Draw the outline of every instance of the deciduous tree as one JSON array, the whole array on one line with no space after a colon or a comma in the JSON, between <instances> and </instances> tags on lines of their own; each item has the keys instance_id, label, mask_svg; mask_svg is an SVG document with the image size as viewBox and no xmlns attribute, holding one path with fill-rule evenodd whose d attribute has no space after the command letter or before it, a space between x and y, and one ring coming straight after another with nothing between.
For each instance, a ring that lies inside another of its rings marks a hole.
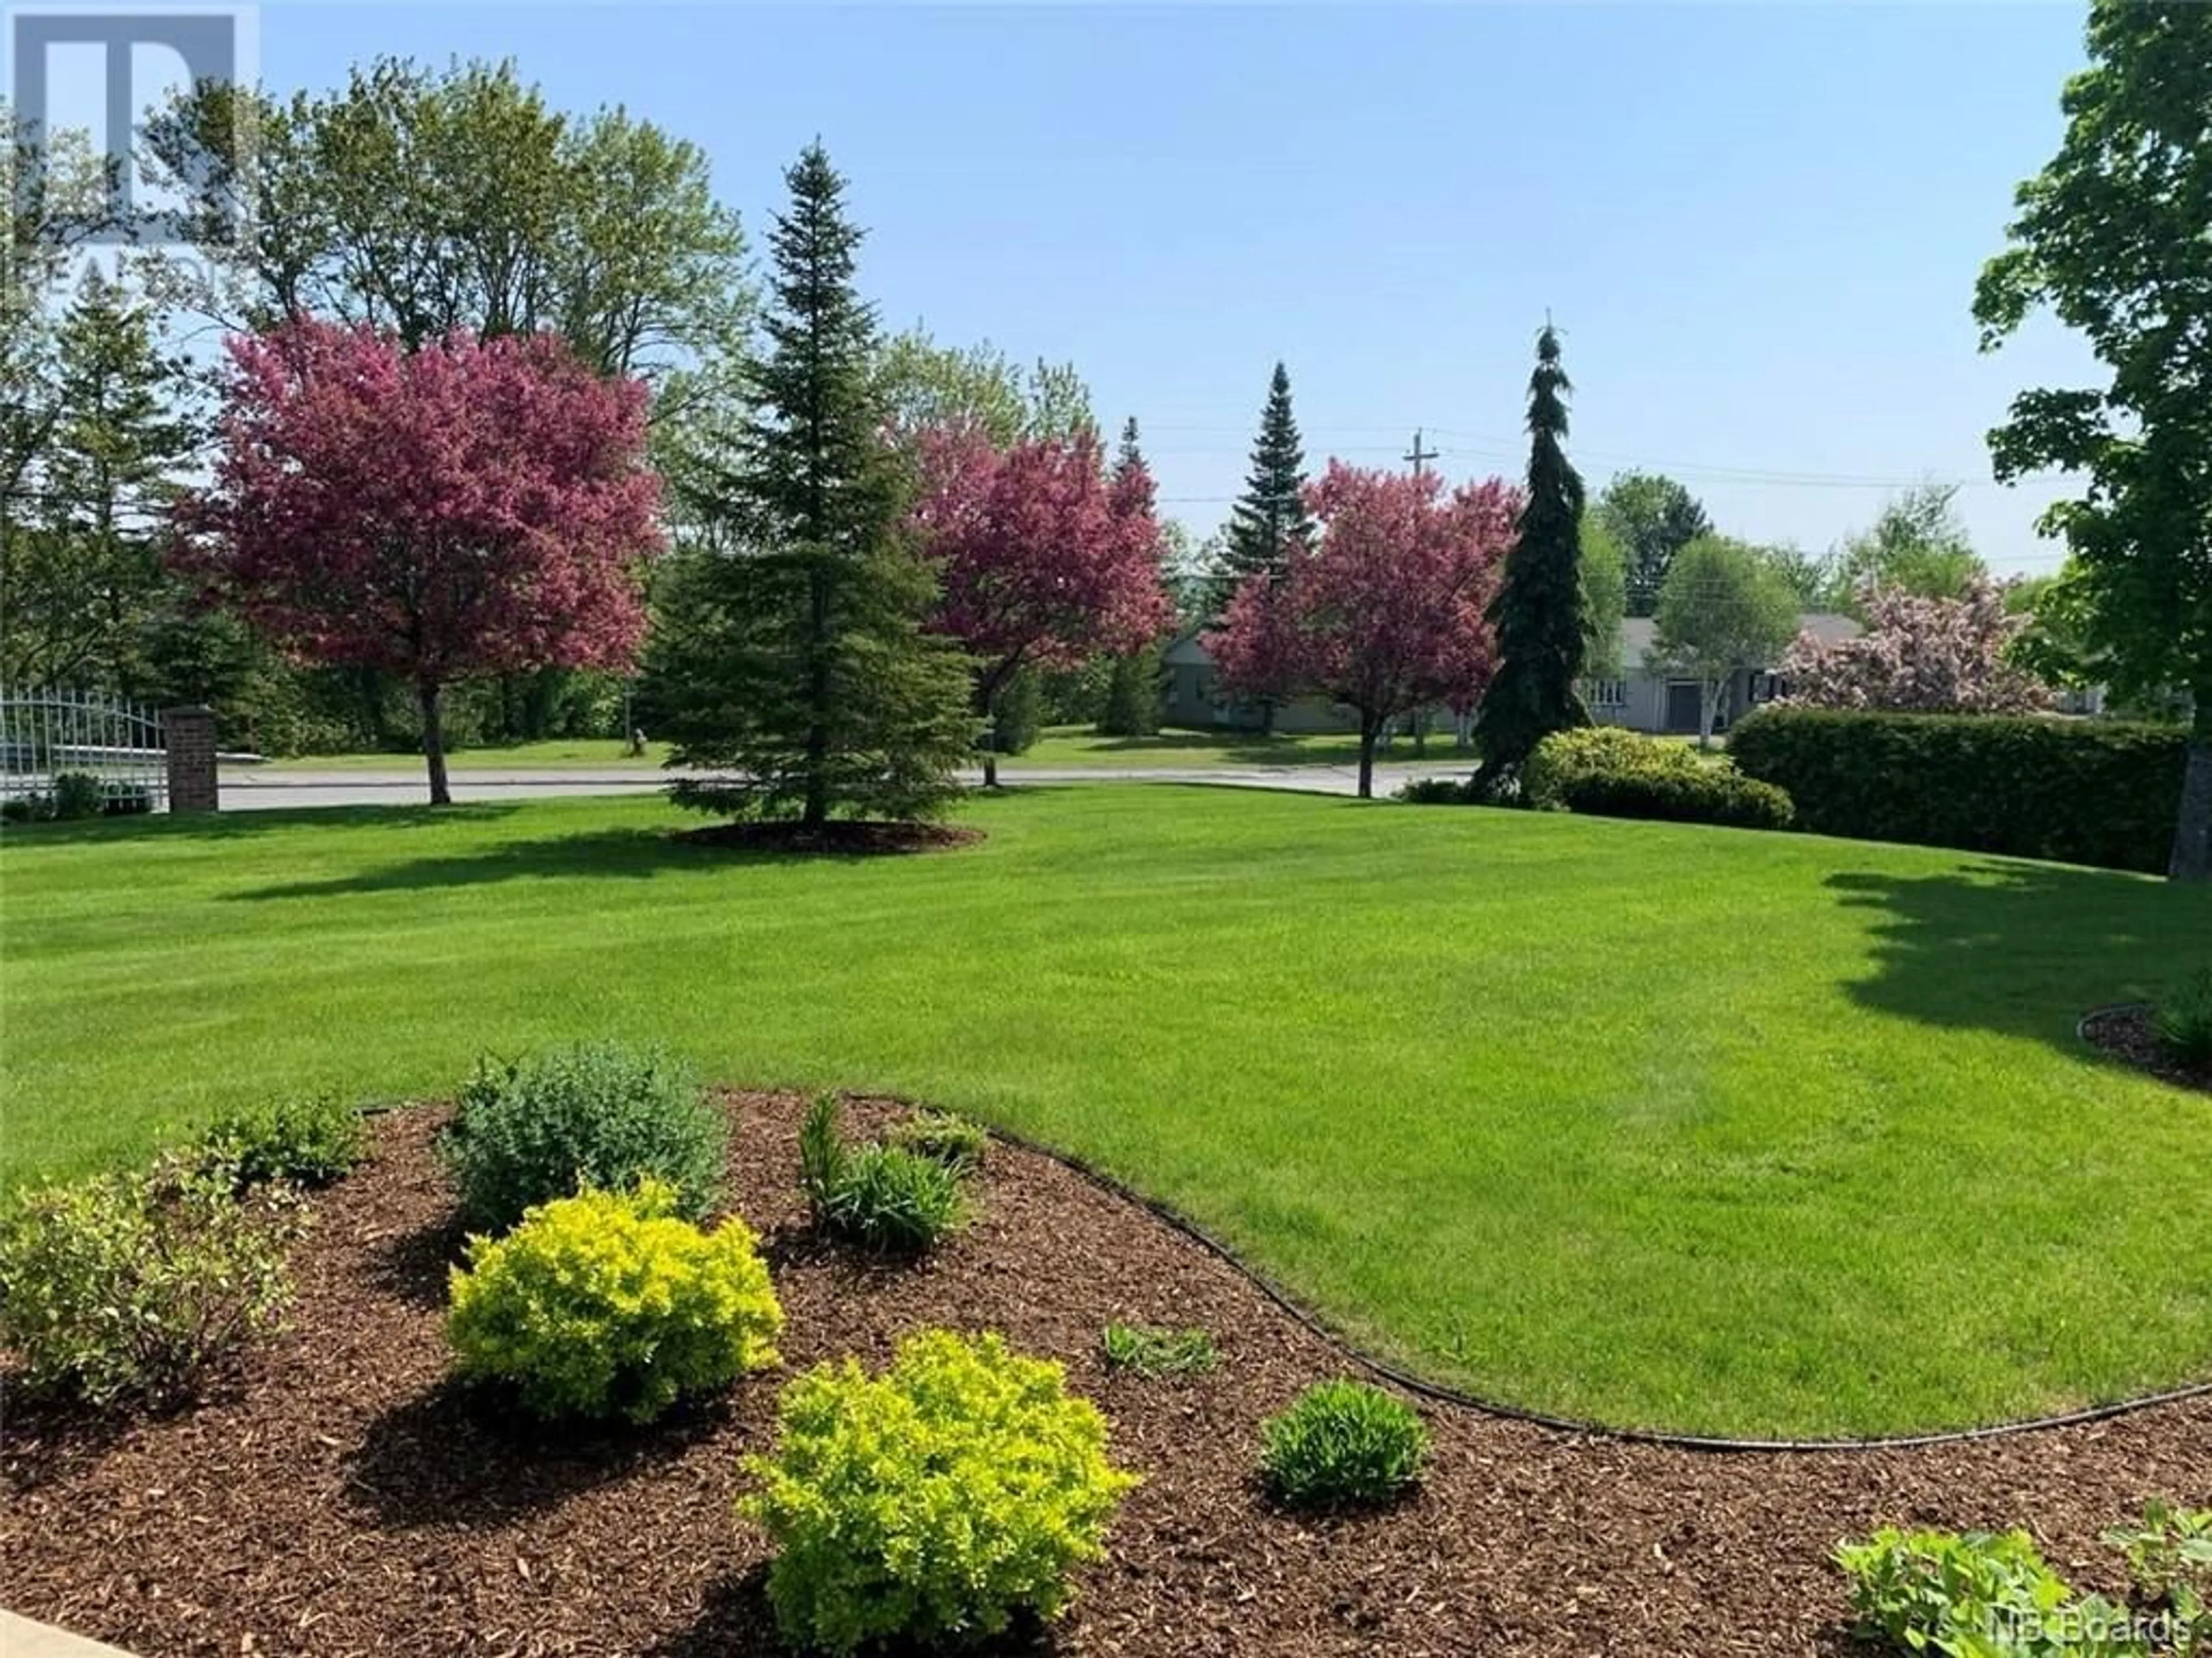
<instances>
[{"instance_id":1,"label":"deciduous tree","mask_svg":"<svg viewBox=\"0 0 2212 1658\"><path fill-rule=\"evenodd\" d=\"M404 677L419 700L432 803L448 803L441 707L448 685L471 677L548 665L617 668L628 665L642 632L641 573L659 548L657 479L643 466L645 388L599 378L549 336L480 341L464 334L410 351L369 329L301 320L230 343L231 369L212 484L179 506L179 565L290 652L310 661L370 667Z\"/></svg>"},{"instance_id":2,"label":"deciduous tree","mask_svg":"<svg viewBox=\"0 0 2212 1658\"><path fill-rule=\"evenodd\" d=\"M1631 616L1653 616L1674 555L1692 539L1712 533L1712 525L1702 504L1680 483L1662 475L1631 471L1616 475L1599 497L1596 510L1627 552L1627 602Z\"/></svg>"},{"instance_id":3,"label":"deciduous tree","mask_svg":"<svg viewBox=\"0 0 2212 1658\"><path fill-rule=\"evenodd\" d=\"M1872 593L1893 591L1923 598L1961 598L1988 574L1955 510L1956 485L1929 483L1911 488L1888 500L1870 527L1846 539L1826 565L1827 589L1819 602L1860 615Z\"/></svg>"},{"instance_id":4,"label":"deciduous tree","mask_svg":"<svg viewBox=\"0 0 2212 1658\"><path fill-rule=\"evenodd\" d=\"M1789 682L1790 700L1815 706L1911 712L2017 714L2046 708L2051 701L2045 687L2012 660L2012 649L2027 619L2011 611L2003 586L1976 577L1960 598L1923 598L1900 588L1871 590L1866 600L1866 631L1858 637L1825 643L1811 632L1802 633L1783 658L1781 671Z\"/></svg>"},{"instance_id":5,"label":"deciduous tree","mask_svg":"<svg viewBox=\"0 0 2212 1658\"><path fill-rule=\"evenodd\" d=\"M1788 581L1759 548L1709 534L1685 544L1673 558L1660 598L1650 659L1656 668L1697 678L1700 685L1699 745L1709 746L1723 696L1734 676L1741 671L1766 668L1777 661L1798 630L1798 605Z\"/></svg>"}]
</instances>

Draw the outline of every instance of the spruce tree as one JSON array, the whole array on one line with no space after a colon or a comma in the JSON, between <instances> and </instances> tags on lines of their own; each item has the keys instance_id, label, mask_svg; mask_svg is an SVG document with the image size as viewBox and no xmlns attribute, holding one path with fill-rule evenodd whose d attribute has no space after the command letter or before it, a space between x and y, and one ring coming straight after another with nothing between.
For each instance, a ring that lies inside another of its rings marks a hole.
<instances>
[{"instance_id":1,"label":"spruce tree","mask_svg":"<svg viewBox=\"0 0 2212 1658\"><path fill-rule=\"evenodd\" d=\"M1163 641L1154 641L1135 651L1112 658L1099 730L1103 736L1139 737L1152 735L1158 730ZM1132 478L1142 476L1144 465L1137 422L1133 416L1125 422L1115 468L1117 500ZM1143 507L1148 513L1152 507L1152 492L1148 482L1143 487Z\"/></svg>"},{"instance_id":2,"label":"spruce tree","mask_svg":"<svg viewBox=\"0 0 2212 1658\"><path fill-rule=\"evenodd\" d=\"M1569 429L1565 398L1572 388L1562 367L1557 332L1548 323L1538 337L1538 360L1529 386L1528 425L1533 438L1525 501L1499 588L1486 612L1495 635L1500 665L1478 709L1475 734L1482 757L1475 792L1486 793L1517 770L1547 734L1590 723L1579 693L1588 644L1580 568L1579 525L1585 500L1582 481L1567 459L1562 445Z\"/></svg>"},{"instance_id":3,"label":"spruce tree","mask_svg":"<svg viewBox=\"0 0 2212 1658\"><path fill-rule=\"evenodd\" d=\"M1259 573L1279 580L1285 572L1289 544L1310 537L1315 526L1303 499L1307 480L1301 441L1292 410L1289 379L1284 364L1275 366L1244 493L1233 508L1224 561L1232 586Z\"/></svg>"},{"instance_id":4,"label":"spruce tree","mask_svg":"<svg viewBox=\"0 0 2212 1658\"><path fill-rule=\"evenodd\" d=\"M967 665L957 647L927 627L937 593L935 576L902 537L902 475L888 447L873 375L875 319L853 287L854 250L863 234L842 213L843 183L817 141L785 174L792 199L769 238L774 267L765 355L745 370L752 410L727 459L699 469L699 511L723 529L725 552L690 562L661 607L662 626L650 665L654 695L674 747L670 764L723 774L674 786L678 803L735 817L796 818L804 830L818 835L834 817L909 819L939 814L957 793L956 773L974 747Z\"/></svg>"}]
</instances>

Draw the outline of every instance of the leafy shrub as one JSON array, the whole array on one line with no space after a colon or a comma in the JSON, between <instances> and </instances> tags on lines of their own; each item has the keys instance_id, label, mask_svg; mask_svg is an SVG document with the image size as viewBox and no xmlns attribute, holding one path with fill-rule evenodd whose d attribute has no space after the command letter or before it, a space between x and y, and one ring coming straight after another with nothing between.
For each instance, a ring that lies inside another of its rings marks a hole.
<instances>
[{"instance_id":1,"label":"leafy shrub","mask_svg":"<svg viewBox=\"0 0 2212 1658\"><path fill-rule=\"evenodd\" d=\"M21 1193L0 1213L0 1344L17 1356L28 1391L72 1394L100 1405L129 1399L161 1406L187 1395L210 1363L246 1339L276 1327L290 1297L283 1250L298 1229L298 1210L279 1192L241 1200L227 1177L167 1157L149 1169L112 1172Z\"/></svg>"},{"instance_id":2,"label":"leafy shrub","mask_svg":"<svg viewBox=\"0 0 2212 1658\"><path fill-rule=\"evenodd\" d=\"M1865 713L1780 707L1759 709L1738 724L1729 737L1729 752L1744 774L1782 786L1796 805L1799 827L1820 834L1945 847L2155 872L2166 868L2179 802L2187 733L2179 729L2074 720Z\"/></svg>"},{"instance_id":3,"label":"leafy shrub","mask_svg":"<svg viewBox=\"0 0 2212 1658\"><path fill-rule=\"evenodd\" d=\"M103 809L104 788L98 776L87 772L61 772L53 780L52 817L63 820L83 819L100 815Z\"/></svg>"},{"instance_id":4,"label":"leafy shrub","mask_svg":"<svg viewBox=\"0 0 2212 1658\"><path fill-rule=\"evenodd\" d=\"M1703 763L1682 744L1657 741L1620 726L1592 726L1554 732L1542 739L1522 767L1521 784L1523 803L1544 810L1570 810L1565 793L1572 783L1592 777L1630 774L1677 774L1703 770Z\"/></svg>"},{"instance_id":5,"label":"leafy shrub","mask_svg":"<svg viewBox=\"0 0 2212 1658\"><path fill-rule=\"evenodd\" d=\"M1728 761L1704 761L1681 744L1659 742L1618 727L1594 726L1559 732L1544 738L1522 769L1522 799L1534 807L1586 814L1772 829L1787 829L1793 817L1790 800L1781 790L1742 776Z\"/></svg>"},{"instance_id":6,"label":"leafy shrub","mask_svg":"<svg viewBox=\"0 0 2212 1658\"><path fill-rule=\"evenodd\" d=\"M55 815L53 799L49 793L32 793L27 794L13 796L0 803L0 821L13 823L28 823L52 820Z\"/></svg>"},{"instance_id":7,"label":"leafy shrub","mask_svg":"<svg viewBox=\"0 0 2212 1658\"><path fill-rule=\"evenodd\" d=\"M2190 1638L2173 1641L2178 1651L2212 1651L2212 1509L2179 1511L2155 1500L2148 1504L2141 1526L2113 1528L2102 1533L2102 1540L2122 1552L2136 1591L2148 1604L2168 1610Z\"/></svg>"},{"instance_id":8,"label":"leafy shrub","mask_svg":"<svg viewBox=\"0 0 2212 1658\"><path fill-rule=\"evenodd\" d=\"M988 1152L988 1136L980 1126L948 1112L924 1111L897 1125L890 1133L890 1144L942 1164L961 1174L971 1173L981 1168Z\"/></svg>"},{"instance_id":9,"label":"leafy shrub","mask_svg":"<svg viewBox=\"0 0 2212 1658\"><path fill-rule=\"evenodd\" d=\"M543 1418L623 1416L641 1423L661 1414L683 1395L719 1389L742 1375L773 1363L784 1318L750 1229L732 1217L707 1232L677 1215L678 1193L667 1183L648 1177L632 1195L592 1189L535 1207L502 1239L471 1238L467 1266L453 1268L447 1333L464 1376L513 1382L525 1407Z\"/></svg>"},{"instance_id":10,"label":"leafy shrub","mask_svg":"<svg viewBox=\"0 0 2212 1658\"><path fill-rule=\"evenodd\" d=\"M2203 969L2160 1005L2157 1010L2157 1032L2163 1048L2176 1063L2191 1069L2212 1068L2212 968Z\"/></svg>"},{"instance_id":11,"label":"leafy shrub","mask_svg":"<svg viewBox=\"0 0 2212 1658\"><path fill-rule=\"evenodd\" d=\"M781 1437L774 1456L747 1458L745 1468L761 1487L740 1501L740 1512L763 1526L777 1546L768 1590L779 1625L791 1642L843 1655L872 1643L972 1643L1000 1635L1020 1613L1050 1619L1068 1604L1073 1567L1103 1557L1103 1535L1123 1493L1138 1482L1107 1460L1105 1419L1090 1401L1066 1394L1061 1366L1009 1352L1000 1337L928 1331L903 1341L889 1371L872 1380L852 1361L818 1368L788 1386L781 1400Z\"/></svg>"},{"instance_id":12,"label":"leafy shrub","mask_svg":"<svg viewBox=\"0 0 2212 1658\"><path fill-rule=\"evenodd\" d=\"M1860 1637L1897 1654L1954 1653L1977 1658L2039 1658L2063 1653L2075 1658L2134 1652L2126 1610L2093 1596L2076 1600L2069 1586L2045 1564L2026 1532L1956 1533L1884 1527L1863 1542L1839 1544L1834 1557L1847 1576Z\"/></svg>"},{"instance_id":13,"label":"leafy shrub","mask_svg":"<svg viewBox=\"0 0 2212 1658\"><path fill-rule=\"evenodd\" d=\"M1469 780L1444 777L1426 777L1409 780L1396 791L1395 798L1401 802L1418 805L1462 805L1473 803Z\"/></svg>"},{"instance_id":14,"label":"leafy shrub","mask_svg":"<svg viewBox=\"0 0 2212 1658\"><path fill-rule=\"evenodd\" d=\"M871 1143L848 1148L837 1133L838 1102L826 1094L814 1100L800 1130L802 1181L817 1224L825 1232L869 1249L885 1253L919 1254L963 1222L967 1212L957 1168L900 1146Z\"/></svg>"},{"instance_id":15,"label":"leafy shrub","mask_svg":"<svg viewBox=\"0 0 2212 1658\"><path fill-rule=\"evenodd\" d=\"M1179 1329L1127 1324L1119 1321L1109 1324L1103 1333L1103 1345L1109 1364L1152 1379L1177 1375L1200 1374L1215 1370L1220 1362L1218 1351L1210 1334L1202 1328Z\"/></svg>"},{"instance_id":16,"label":"leafy shrub","mask_svg":"<svg viewBox=\"0 0 2212 1658\"><path fill-rule=\"evenodd\" d=\"M482 1060L461 1095L458 1115L441 1139L440 1151L455 1178L470 1224L495 1233L515 1224L528 1208L591 1187L623 1192L650 1176L672 1187L676 1212L697 1220L711 1207L726 1163L728 1125L686 1070L664 1052L601 1042L557 1049L513 1065Z\"/></svg>"},{"instance_id":17,"label":"leafy shrub","mask_svg":"<svg viewBox=\"0 0 2212 1658\"><path fill-rule=\"evenodd\" d=\"M291 1097L229 1112L217 1117L200 1136L193 1150L198 1161L208 1169L224 1172L238 1189L276 1181L311 1187L327 1184L350 1171L366 1155L368 1142L366 1123L359 1109L331 1094Z\"/></svg>"},{"instance_id":18,"label":"leafy shrub","mask_svg":"<svg viewBox=\"0 0 2212 1658\"><path fill-rule=\"evenodd\" d=\"M1418 1413L1402 1401L1377 1388L1347 1379L1317 1383L1262 1426L1262 1474L1273 1495L1290 1507L1310 1509L1364 1506L1386 1502L1412 1485L1419 1476L1427 1449L1427 1430Z\"/></svg>"}]
</instances>

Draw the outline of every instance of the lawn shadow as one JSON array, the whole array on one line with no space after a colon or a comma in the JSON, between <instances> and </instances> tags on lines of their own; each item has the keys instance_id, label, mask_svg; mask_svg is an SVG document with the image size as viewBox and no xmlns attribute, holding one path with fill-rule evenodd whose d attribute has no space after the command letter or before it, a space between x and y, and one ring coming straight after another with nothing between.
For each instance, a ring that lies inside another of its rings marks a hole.
<instances>
[{"instance_id":1,"label":"lawn shadow","mask_svg":"<svg viewBox=\"0 0 2212 1658\"><path fill-rule=\"evenodd\" d=\"M543 1424L522 1412L507 1391L447 1378L383 1412L369 1424L347 1467L346 1494L380 1530L404 1530L434 1525L496 1526L558 1506L568 1498L679 1459L723 1426L731 1412L727 1399L684 1404L651 1426L634 1427L618 1423Z\"/></svg>"},{"instance_id":2,"label":"lawn shadow","mask_svg":"<svg viewBox=\"0 0 2212 1658\"><path fill-rule=\"evenodd\" d=\"M526 879L589 877L646 880L673 869L692 871L792 862L861 862L860 856L832 853L792 853L757 849L709 847L683 841L672 831L659 827L604 829L481 847L471 851L414 859L320 880L295 882L248 889L225 895L229 902L257 902L418 890Z\"/></svg>"},{"instance_id":3,"label":"lawn shadow","mask_svg":"<svg viewBox=\"0 0 2212 1658\"><path fill-rule=\"evenodd\" d=\"M210 812L162 813L8 826L0 835L0 847L27 852L39 847L166 841L229 841L287 830L369 828L397 829L492 823L511 816L523 802L485 801L434 807L427 804L305 806Z\"/></svg>"},{"instance_id":4,"label":"lawn shadow","mask_svg":"<svg viewBox=\"0 0 2212 1658\"><path fill-rule=\"evenodd\" d=\"M2079 1059L2100 1056L2076 1030L2081 1017L2098 1006L2158 996L2186 971L2212 958L2212 891L2113 872L1991 860L1927 875L1850 871L1830 875L1825 884L1845 908L1875 909L1872 974L1846 987L1861 1006L1946 1028L1984 1029L2043 1040Z\"/></svg>"},{"instance_id":5,"label":"lawn shadow","mask_svg":"<svg viewBox=\"0 0 2212 1658\"><path fill-rule=\"evenodd\" d=\"M717 1580L707 1589L698 1617L688 1628L644 1649L646 1658L787 1658L792 1649L780 1637L766 1593L767 1568L764 1564ZM1067 1649L1052 1629L1025 1617L1000 1639L958 1649L976 1658L1052 1658ZM902 1654L912 1649L902 1644L869 1649Z\"/></svg>"}]
</instances>

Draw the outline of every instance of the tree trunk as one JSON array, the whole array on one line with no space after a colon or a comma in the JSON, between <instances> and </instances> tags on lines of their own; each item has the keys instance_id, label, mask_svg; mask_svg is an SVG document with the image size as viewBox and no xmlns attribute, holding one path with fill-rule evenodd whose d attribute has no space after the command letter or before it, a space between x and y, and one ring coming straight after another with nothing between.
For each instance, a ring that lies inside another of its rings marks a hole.
<instances>
[{"instance_id":1,"label":"tree trunk","mask_svg":"<svg viewBox=\"0 0 2212 1658\"><path fill-rule=\"evenodd\" d=\"M1698 747L1701 751L1710 750L1712 734L1717 714L1723 682L1719 685L1707 680L1701 689L1700 717Z\"/></svg>"},{"instance_id":2,"label":"tree trunk","mask_svg":"<svg viewBox=\"0 0 2212 1658\"><path fill-rule=\"evenodd\" d=\"M1260 734L1262 738L1271 738L1274 735L1276 707L1273 699L1263 698L1261 702L1261 718Z\"/></svg>"},{"instance_id":3,"label":"tree trunk","mask_svg":"<svg viewBox=\"0 0 2212 1658\"><path fill-rule=\"evenodd\" d=\"M829 808L828 772L830 707L833 684L829 643L829 597L827 580L817 562L809 573L810 607L809 723L806 741L806 774L801 824L805 831L818 834L826 829Z\"/></svg>"},{"instance_id":4,"label":"tree trunk","mask_svg":"<svg viewBox=\"0 0 2212 1658\"><path fill-rule=\"evenodd\" d=\"M430 804L434 806L451 805L442 726L442 686L434 680L418 680L417 691L422 724L422 739L428 774Z\"/></svg>"},{"instance_id":5,"label":"tree trunk","mask_svg":"<svg viewBox=\"0 0 2212 1658\"><path fill-rule=\"evenodd\" d=\"M983 760L984 779L983 786L988 789L996 789L1000 786L997 768L997 754L994 734L991 741L991 745L985 748Z\"/></svg>"},{"instance_id":6,"label":"tree trunk","mask_svg":"<svg viewBox=\"0 0 2212 1658\"><path fill-rule=\"evenodd\" d=\"M2168 872L2173 880L2212 880L2212 684L2196 689L2194 718L2186 757L2180 804Z\"/></svg>"},{"instance_id":7,"label":"tree trunk","mask_svg":"<svg viewBox=\"0 0 2212 1658\"><path fill-rule=\"evenodd\" d=\"M1371 799L1374 758L1381 723L1363 719L1360 733L1358 784L1358 797L1364 799Z\"/></svg>"}]
</instances>

